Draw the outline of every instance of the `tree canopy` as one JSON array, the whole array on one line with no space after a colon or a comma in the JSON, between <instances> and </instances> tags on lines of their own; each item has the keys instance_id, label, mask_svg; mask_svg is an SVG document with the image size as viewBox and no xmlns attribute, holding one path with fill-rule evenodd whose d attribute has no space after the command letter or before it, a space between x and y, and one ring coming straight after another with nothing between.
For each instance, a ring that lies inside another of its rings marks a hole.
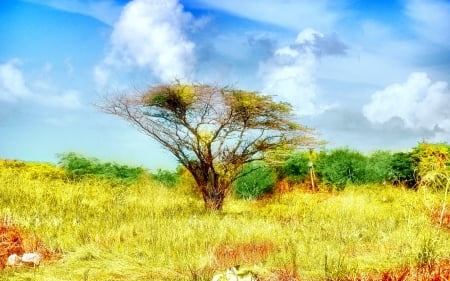
<instances>
[{"instance_id":1,"label":"tree canopy","mask_svg":"<svg viewBox=\"0 0 450 281\"><path fill-rule=\"evenodd\" d=\"M314 131L296 122L291 107L288 103L274 101L273 97L261 94L257 92L202 84L184 84L177 82L170 84L156 85L146 91L106 98L99 108L103 111L123 118L135 126L141 131L157 141L175 156L179 163L188 169L193 176L205 201L205 206L210 209L221 209L225 197L231 185L239 175L243 165L250 162L264 159L266 153L280 147L291 147L308 146L315 143Z\"/></svg>"}]
</instances>

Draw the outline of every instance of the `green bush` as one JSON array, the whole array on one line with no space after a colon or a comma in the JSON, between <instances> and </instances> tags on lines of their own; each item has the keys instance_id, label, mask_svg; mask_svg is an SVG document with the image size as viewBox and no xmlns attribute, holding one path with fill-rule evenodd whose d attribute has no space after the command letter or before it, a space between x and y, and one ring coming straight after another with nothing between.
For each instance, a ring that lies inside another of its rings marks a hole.
<instances>
[{"instance_id":1,"label":"green bush","mask_svg":"<svg viewBox=\"0 0 450 281\"><path fill-rule=\"evenodd\" d=\"M366 175L365 179L367 183L383 183L389 181L390 177L392 173L391 168L391 162L393 158L392 154L387 151L376 151L369 156L367 160Z\"/></svg>"},{"instance_id":2,"label":"green bush","mask_svg":"<svg viewBox=\"0 0 450 281\"><path fill-rule=\"evenodd\" d=\"M242 199L252 199L257 198L266 193L271 191L276 181L276 173L269 167L263 163L260 162L256 163L252 163L244 166L243 170L237 180L233 183L233 187L234 191L236 197Z\"/></svg>"},{"instance_id":3,"label":"green bush","mask_svg":"<svg viewBox=\"0 0 450 281\"><path fill-rule=\"evenodd\" d=\"M308 165L309 161L309 157L304 153L299 152L291 155L287 159L280 169L279 176L281 178L286 178L289 182L300 183L305 179L308 174L309 169Z\"/></svg>"},{"instance_id":4,"label":"green bush","mask_svg":"<svg viewBox=\"0 0 450 281\"><path fill-rule=\"evenodd\" d=\"M319 154L319 158L316 165L316 171L323 183L331 185L339 190L343 190L347 184L361 184L367 182L366 170L367 162L367 158L359 152L350 150L346 148L341 148L332 151L329 153L323 152Z\"/></svg>"},{"instance_id":5,"label":"green bush","mask_svg":"<svg viewBox=\"0 0 450 281\"><path fill-rule=\"evenodd\" d=\"M415 163L410 153L398 152L393 154L390 163L390 174L389 179L392 184L399 185L397 184L405 185L408 187L412 187L416 185L415 167Z\"/></svg>"},{"instance_id":6,"label":"green bush","mask_svg":"<svg viewBox=\"0 0 450 281\"><path fill-rule=\"evenodd\" d=\"M151 174L152 179L168 187L172 187L176 185L180 180L180 173L178 172L174 172L166 170L158 169L156 173Z\"/></svg>"},{"instance_id":7,"label":"green bush","mask_svg":"<svg viewBox=\"0 0 450 281\"><path fill-rule=\"evenodd\" d=\"M64 168L70 177L77 179L89 176L92 176L104 179L118 181L122 183L129 183L137 181L146 171L140 167L132 167L109 162L101 162L95 158L89 158L70 151L69 153L59 154L59 165Z\"/></svg>"}]
</instances>

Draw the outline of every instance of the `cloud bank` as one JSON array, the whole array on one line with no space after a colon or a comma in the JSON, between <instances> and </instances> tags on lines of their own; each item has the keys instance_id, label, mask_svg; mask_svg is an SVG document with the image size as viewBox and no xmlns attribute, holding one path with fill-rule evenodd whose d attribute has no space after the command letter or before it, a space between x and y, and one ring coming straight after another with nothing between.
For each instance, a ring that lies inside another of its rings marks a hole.
<instances>
[{"instance_id":1,"label":"cloud bank","mask_svg":"<svg viewBox=\"0 0 450 281\"><path fill-rule=\"evenodd\" d=\"M370 102L363 107L363 113L366 118L373 123L378 124L383 124L395 119L400 119L403 123L404 127L413 130L427 129L436 133L437 138L447 136L447 142L450 135L450 92L447 83L442 81L432 82L426 73L422 72L411 73L405 83L398 83L390 85L380 91L375 92L371 97Z\"/></svg>"},{"instance_id":2,"label":"cloud bank","mask_svg":"<svg viewBox=\"0 0 450 281\"><path fill-rule=\"evenodd\" d=\"M316 71L320 56L331 55L343 55L346 51L346 46L338 39L336 35L331 36L326 36L316 30L308 28L300 32L293 44L277 49L269 60L261 64L260 69L260 73L264 82L264 87L263 91L270 94L279 96L293 105L299 115L314 115L322 113L331 106L325 105L320 104L318 96L320 91L316 81Z\"/></svg>"}]
</instances>

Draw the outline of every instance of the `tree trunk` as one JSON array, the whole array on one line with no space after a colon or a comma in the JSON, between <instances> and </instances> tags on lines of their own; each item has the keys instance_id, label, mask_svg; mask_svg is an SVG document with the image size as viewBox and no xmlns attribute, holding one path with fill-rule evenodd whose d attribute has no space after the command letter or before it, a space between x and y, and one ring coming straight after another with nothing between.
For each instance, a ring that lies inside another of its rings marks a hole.
<instances>
[{"instance_id":1,"label":"tree trunk","mask_svg":"<svg viewBox=\"0 0 450 281\"><path fill-rule=\"evenodd\" d=\"M205 173L205 169L198 169L200 168L190 170L200 190L207 210L222 210L223 205L224 201L228 188L231 185L226 181L224 181L210 166Z\"/></svg>"},{"instance_id":2,"label":"tree trunk","mask_svg":"<svg viewBox=\"0 0 450 281\"><path fill-rule=\"evenodd\" d=\"M207 179L206 185L201 188L203 199L205 204L205 208L209 210L222 210L223 205L226 193L226 186L222 186L220 183L219 177L217 174L213 175L210 173Z\"/></svg>"},{"instance_id":3,"label":"tree trunk","mask_svg":"<svg viewBox=\"0 0 450 281\"><path fill-rule=\"evenodd\" d=\"M204 203L205 203L205 207L207 210L216 211L221 211L222 209L225 197L224 195L212 197L207 195L203 195Z\"/></svg>"}]
</instances>

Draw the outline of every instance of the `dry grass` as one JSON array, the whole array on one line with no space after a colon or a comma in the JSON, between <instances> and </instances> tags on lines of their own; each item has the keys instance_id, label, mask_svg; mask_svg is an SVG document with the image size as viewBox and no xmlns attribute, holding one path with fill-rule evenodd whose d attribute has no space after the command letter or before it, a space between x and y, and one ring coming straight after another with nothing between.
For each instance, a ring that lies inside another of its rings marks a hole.
<instances>
[{"instance_id":1,"label":"dry grass","mask_svg":"<svg viewBox=\"0 0 450 281\"><path fill-rule=\"evenodd\" d=\"M67 281L71 280L126 281L150 280L155 281L209 281L214 274L236 264L260 270L261 281L316 280L348 278L343 280L400 280L408 267L408 278L419 276L446 278L450 253L450 232L437 227L433 222L444 205L450 203L442 191L405 190L387 186L355 186L336 193L288 191L273 194L260 201L246 201L227 198L223 212L213 213L204 211L202 199L186 184L169 189L150 181L128 186L112 185L105 181L87 180L72 182L59 175L60 171L45 166L4 165L0 165L0 217L9 217L14 224L3 222L1 241L19 241L23 251L48 249L49 253L64 253L64 258L54 264L46 262L34 272L1 272L0 280L16 281L23 280ZM429 268L416 267L425 263Z\"/></svg>"}]
</instances>

